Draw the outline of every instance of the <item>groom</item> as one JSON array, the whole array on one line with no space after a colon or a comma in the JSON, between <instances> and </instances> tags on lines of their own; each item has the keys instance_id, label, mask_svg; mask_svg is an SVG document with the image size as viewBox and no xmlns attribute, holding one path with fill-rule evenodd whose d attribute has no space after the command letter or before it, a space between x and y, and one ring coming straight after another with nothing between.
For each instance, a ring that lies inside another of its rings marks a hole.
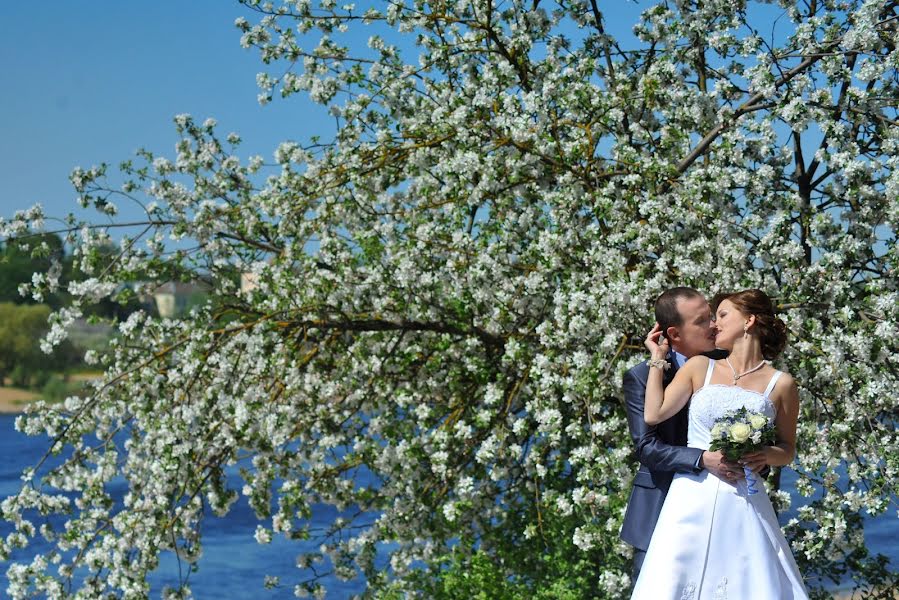
<instances>
[{"instance_id":1,"label":"groom","mask_svg":"<svg viewBox=\"0 0 899 600\"><path fill-rule=\"evenodd\" d=\"M648 426L644 420L644 398L649 367L645 360L624 374L623 384L629 428L640 464L633 486L620 536L622 540L634 546L634 580L638 575L664 500L675 472L697 473L705 469L728 481L734 481L734 474L724 462L722 453L687 447L688 405L670 419L655 426ZM656 320L670 344L671 350L668 357L671 367L664 374L663 385L667 386L673 379L678 368L694 355L708 353L715 350L714 339L715 333L710 306L704 296L696 290L688 287L676 287L663 292L654 303Z\"/></svg>"}]
</instances>

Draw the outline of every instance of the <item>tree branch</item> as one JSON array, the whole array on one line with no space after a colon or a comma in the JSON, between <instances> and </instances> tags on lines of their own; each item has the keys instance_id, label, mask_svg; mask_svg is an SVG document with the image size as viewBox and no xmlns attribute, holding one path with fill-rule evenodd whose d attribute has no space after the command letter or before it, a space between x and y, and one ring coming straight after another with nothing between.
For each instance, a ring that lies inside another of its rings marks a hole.
<instances>
[{"instance_id":1,"label":"tree branch","mask_svg":"<svg viewBox=\"0 0 899 600\"><path fill-rule=\"evenodd\" d=\"M759 91L737 108L730 120L720 123L707 134L687 156L676 167L677 173L682 174L700 157L706 152L714 141L725 131L733 126L741 116L758 109L758 104L765 99L765 94ZM775 82L775 88L781 87L816 63L828 53L820 52L809 56L798 65L785 73L782 77Z\"/></svg>"},{"instance_id":2,"label":"tree branch","mask_svg":"<svg viewBox=\"0 0 899 600\"><path fill-rule=\"evenodd\" d=\"M482 341L485 345L494 349L502 349L505 345L505 339L499 335L493 334L481 328L473 326L468 329L442 322L429 321L427 322L402 319L396 320L371 318L367 319L323 320L285 321L282 325L295 328L346 331L370 332L377 331L411 331L443 333L465 337L473 335Z\"/></svg>"}]
</instances>

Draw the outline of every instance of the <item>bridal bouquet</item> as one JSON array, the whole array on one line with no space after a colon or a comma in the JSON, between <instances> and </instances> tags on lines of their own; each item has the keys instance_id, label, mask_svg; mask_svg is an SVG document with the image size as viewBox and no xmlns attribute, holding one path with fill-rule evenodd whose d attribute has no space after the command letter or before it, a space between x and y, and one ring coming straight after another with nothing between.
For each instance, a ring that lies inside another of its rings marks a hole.
<instances>
[{"instance_id":1,"label":"bridal bouquet","mask_svg":"<svg viewBox=\"0 0 899 600\"><path fill-rule=\"evenodd\" d=\"M710 451L721 451L728 460L735 461L745 454L756 451L765 446L772 445L776 442L775 429L773 424L766 415L742 407L736 410L727 412L717 420L711 430L711 438ZM753 472L744 466L749 495L757 492L755 486L756 480Z\"/></svg>"}]
</instances>

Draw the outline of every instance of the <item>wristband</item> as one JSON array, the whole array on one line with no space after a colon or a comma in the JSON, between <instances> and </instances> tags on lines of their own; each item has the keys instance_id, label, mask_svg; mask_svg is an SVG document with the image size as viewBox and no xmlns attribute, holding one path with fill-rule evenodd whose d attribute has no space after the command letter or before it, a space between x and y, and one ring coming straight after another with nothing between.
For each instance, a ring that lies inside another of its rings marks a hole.
<instances>
[{"instance_id":1,"label":"wristband","mask_svg":"<svg viewBox=\"0 0 899 600\"><path fill-rule=\"evenodd\" d=\"M663 359L651 359L646 363L652 368L658 368L663 370L667 370L670 368L670 364L667 360Z\"/></svg>"}]
</instances>

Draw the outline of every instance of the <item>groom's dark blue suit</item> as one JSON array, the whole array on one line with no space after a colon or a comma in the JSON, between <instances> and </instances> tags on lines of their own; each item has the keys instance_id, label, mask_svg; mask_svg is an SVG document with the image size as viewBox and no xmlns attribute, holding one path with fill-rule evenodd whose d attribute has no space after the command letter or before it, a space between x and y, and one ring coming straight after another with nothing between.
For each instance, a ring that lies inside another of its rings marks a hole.
<instances>
[{"instance_id":1,"label":"groom's dark blue suit","mask_svg":"<svg viewBox=\"0 0 899 600\"><path fill-rule=\"evenodd\" d=\"M688 406L669 419L655 426L647 425L644 420L644 401L649 365L644 361L631 369L624 375L623 384L629 429L632 436L640 466L635 478L620 536L622 540L635 547L639 555L634 565L638 571L642 560L642 552L647 549L667 492L675 472L697 473L701 470L699 464L703 449L686 447L688 426ZM673 379L677 369L674 353L670 351L668 359L672 367L664 373L663 385L667 386Z\"/></svg>"}]
</instances>

